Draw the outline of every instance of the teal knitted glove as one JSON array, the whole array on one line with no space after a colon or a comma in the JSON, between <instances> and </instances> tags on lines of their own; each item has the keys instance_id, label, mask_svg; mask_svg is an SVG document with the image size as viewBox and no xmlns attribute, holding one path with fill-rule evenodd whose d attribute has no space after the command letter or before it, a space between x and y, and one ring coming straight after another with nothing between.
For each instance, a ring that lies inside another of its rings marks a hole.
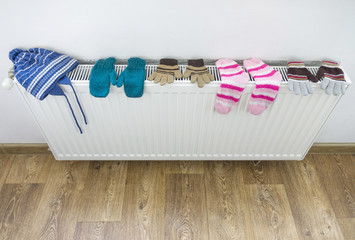
<instances>
[{"instance_id":1,"label":"teal knitted glove","mask_svg":"<svg viewBox=\"0 0 355 240\"><path fill-rule=\"evenodd\" d=\"M91 95L95 96L96 97L105 97L108 95L110 87L110 81L112 85L116 85L116 82L117 74L114 66L116 59L112 57L111 57L107 59L101 59L97 61L93 68L91 72L89 84L90 91Z\"/></svg>"},{"instance_id":2,"label":"teal knitted glove","mask_svg":"<svg viewBox=\"0 0 355 240\"><path fill-rule=\"evenodd\" d=\"M124 71L119 75L117 83L117 87L121 87L123 83L124 85L124 90L127 97L133 98L137 98L142 96L143 95L145 76L145 60L138 58L130 58L128 61L128 65Z\"/></svg>"}]
</instances>

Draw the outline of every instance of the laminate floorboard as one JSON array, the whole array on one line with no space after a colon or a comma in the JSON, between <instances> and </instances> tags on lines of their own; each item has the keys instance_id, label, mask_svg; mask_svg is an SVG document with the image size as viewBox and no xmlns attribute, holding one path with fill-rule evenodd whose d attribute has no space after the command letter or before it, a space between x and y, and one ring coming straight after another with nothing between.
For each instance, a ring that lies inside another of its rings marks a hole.
<instances>
[{"instance_id":1,"label":"laminate floorboard","mask_svg":"<svg viewBox=\"0 0 355 240\"><path fill-rule=\"evenodd\" d=\"M33 221L33 217L39 204L39 201L43 191L43 184L5 184L0 192L0 238L5 240L10 239L26 239L30 233L32 227L34 227L36 223Z\"/></svg>"},{"instance_id":2,"label":"laminate floorboard","mask_svg":"<svg viewBox=\"0 0 355 240\"><path fill-rule=\"evenodd\" d=\"M245 162L242 162L242 168L244 183L247 184L283 184L283 180L278 168L279 162L275 161L249 161Z\"/></svg>"},{"instance_id":3,"label":"laminate floorboard","mask_svg":"<svg viewBox=\"0 0 355 240\"><path fill-rule=\"evenodd\" d=\"M14 159L16 156L17 155L0 154L0 191L7 178L9 172L12 166Z\"/></svg>"},{"instance_id":4,"label":"laminate floorboard","mask_svg":"<svg viewBox=\"0 0 355 240\"><path fill-rule=\"evenodd\" d=\"M166 168L165 166L166 172L166 174L203 174L204 172L204 162L202 161L170 161L166 162Z\"/></svg>"},{"instance_id":5,"label":"laminate floorboard","mask_svg":"<svg viewBox=\"0 0 355 240\"><path fill-rule=\"evenodd\" d=\"M355 162L351 157L351 155L343 155L335 154L330 157L324 158L324 156L316 154L312 156L316 165L317 170L327 191L330 200L335 213L338 218L355 218Z\"/></svg>"},{"instance_id":6,"label":"laminate floorboard","mask_svg":"<svg viewBox=\"0 0 355 240\"><path fill-rule=\"evenodd\" d=\"M76 225L76 229L74 235L74 239L77 240L108 240L112 239L119 240L123 240L127 239L120 232L121 229L122 231L121 222L115 222L107 221L105 222L78 222Z\"/></svg>"},{"instance_id":7,"label":"laminate floorboard","mask_svg":"<svg viewBox=\"0 0 355 240\"><path fill-rule=\"evenodd\" d=\"M324 184L315 168L315 163L312 156L307 156L305 161L282 162L280 165L280 171L283 177L285 188L297 229L299 239L327 239L331 240L335 239L339 240L344 239L331 204Z\"/></svg>"},{"instance_id":8,"label":"laminate floorboard","mask_svg":"<svg viewBox=\"0 0 355 240\"><path fill-rule=\"evenodd\" d=\"M338 221L344 237L344 239L349 240L347 239L351 240L355 239L355 218L339 218Z\"/></svg>"},{"instance_id":9,"label":"laminate floorboard","mask_svg":"<svg viewBox=\"0 0 355 240\"><path fill-rule=\"evenodd\" d=\"M79 239L96 240L173 240L177 239L216 240L254 239L319 240L355 240L354 202L355 156L350 154L310 154L302 161L271 161L259 162L247 161L243 162L231 161L96 161L56 161L51 154L0 154L0 240L75 240Z\"/></svg>"},{"instance_id":10,"label":"laminate floorboard","mask_svg":"<svg viewBox=\"0 0 355 240\"><path fill-rule=\"evenodd\" d=\"M50 170L51 164L54 162L53 155L41 154L34 155L28 154L19 155L14 155L14 163L11 168L6 180L6 183L46 183Z\"/></svg>"},{"instance_id":11,"label":"laminate floorboard","mask_svg":"<svg viewBox=\"0 0 355 240\"><path fill-rule=\"evenodd\" d=\"M138 239L151 239L157 240L164 239L164 218L165 196L165 162L158 162L153 161L149 162L128 162L127 175L124 196L122 216L120 234L125 239L135 240Z\"/></svg>"},{"instance_id":12,"label":"laminate floorboard","mask_svg":"<svg viewBox=\"0 0 355 240\"><path fill-rule=\"evenodd\" d=\"M249 210L249 206L245 190L242 173L242 164L239 162L224 162L205 162L205 181L206 191L207 207L208 223L210 238L212 240L225 240L230 239L232 240L253 239L253 234Z\"/></svg>"},{"instance_id":13,"label":"laminate floorboard","mask_svg":"<svg viewBox=\"0 0 355 240\"><path fill-rule=\"evenodd\" d=\"M83 190L88 170L89 162L75 162L63 161L57 162L53 159L54 163L52 165L49 177L42 194L37 210L36 215L34 215L33 220L36 223L31 230L30 239L44 239L49 240L60 239L73 239L75 228L83 201Z\"/></svg>"},{"instance_id":14,"label":"laminate floorboard","mask_svg":"<svg viewBox=\"0 0 355 240\"><path fill-rule=\"evenodd\" d=\"M209 239L208 230L206 200L203 175L199 174L168 174L166 177L165 212L165 239L169 239L173 240L180 239Z\"/></svg>"},{"instance_id":15,"label":"laminate floorboard","mask_svg":"<svg viewBox=\"0 0 355 240\"><path fill-rule=\"evenodd\" d=\"M94 221L98 222L107 221L120 221L121 219L122 208L125 186L127 167L127 162L111 161L106 162L91 162L85 183L82 199L81 209L78 221Z\"/></svg>"},{"instance_id":16,"label":"laminate floorboard","mask_svg":"<svg viewBox=\"0 0 355 240\"><path fill-rule=\"evenodd\" d=\"M253 219L253 227L255 239L261 240L266 239L298 239L297 232L293 217L286 194L285 190L283 185L266 185L255 184L246 186L247 198L251 215L251 219Z\"/></svg>"}]
</instances>

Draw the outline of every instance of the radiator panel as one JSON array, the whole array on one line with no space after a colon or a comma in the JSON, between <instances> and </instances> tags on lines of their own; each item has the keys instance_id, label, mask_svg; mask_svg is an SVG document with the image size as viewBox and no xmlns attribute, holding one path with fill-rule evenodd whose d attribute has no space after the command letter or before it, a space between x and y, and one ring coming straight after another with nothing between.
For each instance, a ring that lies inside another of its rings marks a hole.
<instances>
[{"instance_id":1,"label":"radiator panel","mask_svg":"<svg viewBox=\"0 0 355 240\"><path fill-rule=\"evenodd\" d=\"M57 160L299 160L303 159L319 131L341 97L326 95L319 87L319 83L313 85L315 93L306 97L295 95L287 89L287 81L283 81L278 95L273 105L261 115L255 116L249 113L247 108L250 96L255 84L251 78L237 106L228 115L222 115L214 111L214 104L219 82L212 82L201 89L185 79L163 87L149 81L145 82L144 94L142 98L134 99L126 97L122 88L111 86L110 93L107 98L95 98L90 95L88 81L92 65L80 65L77 71L73 71L70 76L88 120L88 125L84 125L82 117L70 88L63 87L72 104L76 116L83 130L83 134L79 133L64 97L50 96L40 102L18 86L19 90L26 101L43 133L54 155ZM219 81L218 73L213 66L208 67ZM147 66L147 75L154 71L154 66ZM116 66L117 72L123 71L125 65ZM285 76L285 68L278 68Z\"/></svg>"}]
</instances>

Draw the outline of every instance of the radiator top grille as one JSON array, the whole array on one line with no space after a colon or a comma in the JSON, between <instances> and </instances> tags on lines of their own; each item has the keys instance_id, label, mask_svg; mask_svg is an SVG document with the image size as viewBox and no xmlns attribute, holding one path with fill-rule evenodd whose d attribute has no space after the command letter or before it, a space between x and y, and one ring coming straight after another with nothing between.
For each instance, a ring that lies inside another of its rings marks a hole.
<instances>
[{"instance_id":1,"label":"radiator top grille","mask_svg":"<svg viewBox=\"0 0 355 240\"><path fill-rule=\"evenodd\" d=\"M68 74L71 80L77 82L82 82L89 81L91 71L94 65L95 64L79 64L77 68L76 68ZM284 66L271 66L276 70L280 72L282 76L282 82L288 82L287 71L288 67ZM215 65L206 65L209 71L214 77L215 81L221 81L220 75ZM146 65L146 79L154 72L155 72L158 65ZM128 65L115 65L115 69L119 76L122 72ZM315 76L319 67L305 67ZM191 81L187 78L180 79L175 79L176 82L187 82ZM183 74L186 69L187 65L179 65L180 70ZM255 81L250 75L250 81Z\"/></svg>"}]
</instances>

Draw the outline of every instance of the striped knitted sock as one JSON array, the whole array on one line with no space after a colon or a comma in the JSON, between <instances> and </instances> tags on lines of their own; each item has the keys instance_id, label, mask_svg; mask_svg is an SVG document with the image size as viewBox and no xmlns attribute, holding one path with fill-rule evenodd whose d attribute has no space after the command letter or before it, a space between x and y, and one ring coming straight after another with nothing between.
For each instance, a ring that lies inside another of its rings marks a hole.
<instances>
[{"instance_id":1,"label":"striped knitted sock","mask_svg":"<svg viewBox=\"0 0 355 240\"><path fill-rule=\"evenodd\" d=\"M222 82L218 91L215 106L216 111L222 114L226 114L230 112L231 108L236 105L240 98L245 86L249 82L249 77L247 73L234 61L229 59L220 59L215 63L220 73L221 78Z\"/></svg>"},{"instance_id":2,"label":"striped knitted sock","mask_svg":"<svg viewBox=\"0 0 355 240\"><path fill-rule=\"evenodd\" d=\"M248 72L254 79L256 83L255 89L253 91L249 104L249 112L255 115L258 115L265 111L274 101L279 90L279 88L282 78L281 74L275 70L271 67L261 61L260 59L253 58L248 60L244 60L243 63L244 67L246 68Z\"/></svg>"}]
</instances>

